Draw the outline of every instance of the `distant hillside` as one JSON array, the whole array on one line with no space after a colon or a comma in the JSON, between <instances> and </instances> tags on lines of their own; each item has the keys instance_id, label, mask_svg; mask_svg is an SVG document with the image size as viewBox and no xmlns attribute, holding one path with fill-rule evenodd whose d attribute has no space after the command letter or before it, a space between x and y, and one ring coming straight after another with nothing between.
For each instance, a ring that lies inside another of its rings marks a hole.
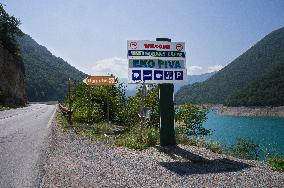
<instances>
[{"instance_id":1,"label":"distant hillside","mask_svg":"<svg viewBox=\"0 0 284 188\"><path fill-rule=\"evenodd\" d=\"M188 82L189 80L189 84L191 84L205 81L206 80L213 76L213 75L217 73L217 71L214 72L206 73L198 75L189 75Z\"/></svg>"},{"instance_id":2,"label":"distant hillside","mask_svg":"<svg viewBox=\"0 0 284 188\"><path fill-rule=\"evenodd\" d=\"M232 96L246 88L250 83L259 79L266 74L269 74L273 67L283 61L284 49L284 27L272 32L261 40L256 44L232 62L210 78L206 81L201 83L197 83L183 87L176 95L176 103L180 104L185 102L190 101L194 103L211 103L215 104L219 103L223 103L227 100Z\"/></svg>"},{"instance_id":3,"label":"distant hillside","mask_svg":"<svg viewBox=\"0 0 284 188\"><path fill-rule=\"evenodd\" d=\"M231 106L284 106L284 57L283 57L280 64L278 64L270 71L266 74L247 85L244 89L238 92L227 100L226 105Z\"/></svg>"},{"instance_id":4,"label":"distant hillside","mask_svg":"<svg viewBox=\"0 0 284 188\"><path fill-rule=\"evenodd\" d=\"M29 36L25 35L17 40L20 48L20 53L22 57L24 63L26 76L26 88L27 96L29 101L43 101L58 100L62 100L66 93L67 89L65 82L69 77L73 80L81 80L86 77L86 74L78 70L74 67L70 65L62 59L51 54L45 47L40 45Z\"/></svg>"},{"instance_id":5,"label":"distant hillside","mask_svg":"<svg viewBox=\"0 0 284 188\"><path fill-rule=\"evenodd\" d=\"M195 83L202 82L208 79L213 76L216 72L209 72L211 73L206 73L198 75L187 75L187 82L183 84L175 84L175 88L174 89L176 93L181 87L186 85Z\"/></svg>"}]
</instances>

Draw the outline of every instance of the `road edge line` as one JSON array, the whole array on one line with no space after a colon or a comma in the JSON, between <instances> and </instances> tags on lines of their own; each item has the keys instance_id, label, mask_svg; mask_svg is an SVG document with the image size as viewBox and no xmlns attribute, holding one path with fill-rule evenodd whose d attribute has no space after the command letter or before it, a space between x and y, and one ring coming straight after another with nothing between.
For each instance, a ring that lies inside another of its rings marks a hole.
<instances>
[{"instance_id":1,"label":"road edge line","mask_svg":"<svg viewBox=\"0 0 284 188\"><path fill-rule=\"evenodd\" d=\"M52 115L47 124L47 128L49 128L52 123L52 122L54 119L55 114L57 110L57 105L56 103L54 111Z\"/></svg>"}]
</instances>

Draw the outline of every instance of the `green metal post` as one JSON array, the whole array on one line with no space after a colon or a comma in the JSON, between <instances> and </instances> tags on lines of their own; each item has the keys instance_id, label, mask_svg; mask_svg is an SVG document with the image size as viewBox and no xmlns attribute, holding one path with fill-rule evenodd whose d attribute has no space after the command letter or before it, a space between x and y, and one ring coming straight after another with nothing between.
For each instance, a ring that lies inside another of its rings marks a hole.
<instances>
[{"instance_id":1,"label":"green metal post","mask_svg":"<svg viewBox=\"0 0 284 188\"><path fill-rule=\"evenodd\" d=\"M174 104L173 97L174 89L174 85L172 84L159 84L159 101L160 121L160 145L163 146L172 146L176 145L175 128L175 119ZM165 38L157 38L156 41L166 41L171 42L171 39Z\"/></svg>"},{"instance_id":2,"label":"green metal post","mask_svg":"<svg viewBox=\"0 0 284 188\"><path fill-rule=\"evenodd\" d=\"M69 105L68 117L68 121L72 126L72 110L71 105L72 107L71 100L71 80L69 77L68 84L68 91Z\"/></svg>"}]
</instances>

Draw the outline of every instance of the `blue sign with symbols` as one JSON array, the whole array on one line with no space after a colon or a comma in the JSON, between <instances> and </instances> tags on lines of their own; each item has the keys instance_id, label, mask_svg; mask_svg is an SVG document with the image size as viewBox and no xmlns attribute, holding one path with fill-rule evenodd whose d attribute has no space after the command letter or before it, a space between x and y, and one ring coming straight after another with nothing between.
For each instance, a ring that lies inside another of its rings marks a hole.
<instances>
[{"instance_id":1,"label":"blue sign with symbols","mask_svg":"<svg viewBox=\"0 0 284 188\"><path fill-rule=\"evenodd\" d=\"M173 71L164 71L164 80L173 80Z\"/></svg>"},{"instance_id":2,"label":"blue sign with symbols","mask_svg":"<svg viewBox=\"0 0 284 188\"><path fill-rule=\"evenodd\" d=\"M174 71L175 79L176 80L183 80L183 71Z\"/></svg>"},{"instance_id":3,"label":"blue sign with symbols","mask_svg":"<svg viewBox=\"0 0 284 188\"><path fill-rule=\"evenodd\" d=\"M135 81L140 81L141 79L141 70L132 70L132 80Z\"/></svg>"},{"instance_id":4,"label":"blue sign with symbols","mask_svg":"<svg viewBox=\"0 0 284 188\"><path fill-rule=\"evenodd\" d=\"M163 71L161 70L154 70L154 80L163 80Z\"/></svg>"},{"instance_id":5,"label":"blue sign with symbols","mask_svg":"<svg viewBox=\"0 0 284 188\"><path fill-rule=\"evenodd\" d=\"M152 80L152 70L143 70L143 80Z\"/></svg>"},{"instance_id":6,"label":"blue sign with symbols","mask_svg":"<svg viewBox=\"0 0 284 188\"><path fill-rule=\"evenodd\" d=\"M129 73L131 80L132 83L141 83L142 81L146 83L152 84L157 83L173 83L180 82L184 81L185 76L183 75L186 75L186 71L182 70L173 69L169 70L149 69L136 69L132 68L134 69L129 69L130 72Z\"/></svg>"}]
</instances>

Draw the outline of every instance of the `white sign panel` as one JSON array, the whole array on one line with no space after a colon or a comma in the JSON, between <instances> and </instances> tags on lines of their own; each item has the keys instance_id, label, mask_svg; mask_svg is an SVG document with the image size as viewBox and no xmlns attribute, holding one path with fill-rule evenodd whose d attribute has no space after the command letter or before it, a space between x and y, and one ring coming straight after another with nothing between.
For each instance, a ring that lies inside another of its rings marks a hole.
<instances>
[{"instance_id":1,"label":"white sign panel","mask_svg":"<svg viewBox=\"0 0 284 188\"><path fill-rule=\"evenodd\" d=\"M127 40L128 52L128 59L168 59L170 58L172 60L185 59L185 43L183 42L177 42L157 41L136 40L129 40L128 42Z\"/></svg>"},{"instance_id":2,"label":"white sign panel","mask_svg":"<svg viewBox=\"0 0 284 188\"><path fill-rule=\"evenodd\" d=\"M127 43L129 66L128 83L142 83L142 82L151 84L158 83L178 83L182 82L186 80L186 71L185 48L185 43L183 42L152 41L142 40L128 40Z\"/></svg>"}]
</instances>

